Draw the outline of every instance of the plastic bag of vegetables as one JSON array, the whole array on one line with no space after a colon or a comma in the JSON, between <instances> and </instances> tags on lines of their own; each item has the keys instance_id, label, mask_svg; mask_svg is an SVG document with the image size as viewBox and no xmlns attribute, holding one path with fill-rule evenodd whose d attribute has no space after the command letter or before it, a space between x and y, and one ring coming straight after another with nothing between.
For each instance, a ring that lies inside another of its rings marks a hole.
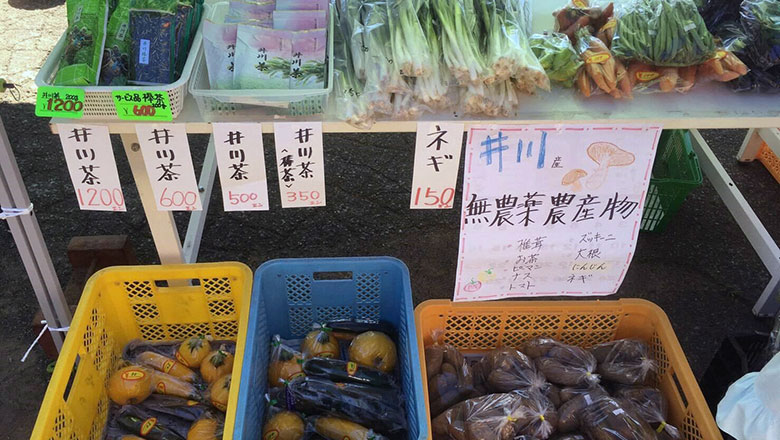
<instances>
[{"instance_id":1,"label":"plastic bag of vegetables","mask_svg":"<svg viewBox=\"0 0 780 440\"><path fill-rule=\"evenodd\" d=\"M322 437L328 440L342 440L346 439L353 440L386 440L386 438L363 426L342 418L323 416L316 416L307 420L310 430Z\"/></svg>"},{"instance_id":2,"label":"plastic bag of vegetables","mask_svg":"<svg viewBox=\"0 0 780 440\"><path fill-rule=\"evenodd\" d=\"M447 344L434 344L425 348L425 358L431 414L434 417L453 405L476 394L473 371L463 356L454 346Z\"/></svg>"},{"instance_id":3,"label":"plastic bag of vegetables","mask_svg":"<svg viewBox=\"0 0 780 440\"><path fill-rule=\"evenodd\" d=\"M543 374L539 372L531 359L519 351L511 348L499 348L488 353L473 367L474 371L489 392L496 393L504 393L519 390L537 391L541 392L546 390L548 385Z\"/></svg>"},{"instance_id":4,"label":"plastic bag of vegetables","mask_svg":"<svg viewBox=\"0 0 780 440\"><path fill-rule=\"evenodd\" d=\"M582 61L566 35L559 33L545 33L543 34L535 34L530 37L531 48L541 64L551 81L558 83L566 87L573 87L578 69L583 65Z\"/></svg>"},{"instance_id":5,"label":"plastic bag of vegetables","mask_svg":"<svg viewBox=\"0 0 780 440\"><path fill-rule=\"evenodd\" d=\"M742 26L750 36L750 47L752 60L759 68L766 69L780 64L780 2L773 0L743 0L740 11Z\"/></svg>"},{"instance_id":6,"label":"plastic bag of vegetables","mask_svg":"<svg viewBox=\"0 0 780 440\"><path fill-rule=\"evenodd\" d=\"M399 403L403 401L401 395L395 390L387 388L378 388L364 385L336 383L326 379L307 377L300 377L291 381L287 386L287 405L290 409L307 414L330 414L345 418L361 425L370 427L383 434L394 438L402 436L406 431L406 421L404 409Z\"/></svg>"},{"instance_id":7,"label":"plastic bag of vegetables","mask_svg":"<svg viewBox=\"0 0 780 440\"><path fill-rule=\"evenodd\" d=\"M609 48L599 39L591 35L588 29L584 28L576 32L577 41L576 49L584 64L577 73L576 81L578 88L583 95L587 97L603 92L609 94L617 99L624 98L633 98L631 84L625 67L621 61L615 58Z\"/></svg>"},{"instance_id":8,"label":"plastic bag of vegetables","mask_svg":"<svg viewBox=\"0 0 780 440\"><path fill-rule=\"evenodd\" d=\"M579 347L563 344L559 344L546 352L543 356L535 359L537 367L545 376L547 380L553 383L566 386L590 386L598 383L600 379L598 374L595 374L597 366L596 360L591 353Z\"/></svg>"},{"instance_id":9,"label":"plastic bag of vegetables","mask_svg":"<svg viewBox=\"0 0 780 440\"><path fill-rule=\"evenodd\" d=\"M660 390L654 388L642 387L624 387L619 389L615 393L615 397L621 399L629 404L638 416L648 423L658 434L658 440L678 440L682 438L681 434L677 428L667 423L668 413L668 404Z\"/></svg>"},{"instance_id":10,"label":"plastic bag of vegetables","mask_svg":"<svg viewBox=\"0 0 780 440\"><path fill-rule=\"evenodd\" d=\"M286 382L290 381L297 377L304 375L302 366L303 362L303 357L300 353L283 344L279 335L274 335L271 342L272 347L268 371L268 383L271 388L282 386Z\"/></svg>"},{"instance_id":11,"label":"plastic bag of vegetables","mask_svg":"<svg viewBox=\"0 0 780 440\"><path fill-rule=\"evenodd\" d=\"M303 370L306 375L312 377L318 377L342 383L355 383L384 388L397 388L396 380L391 376L376 369L364 366L361 366L354 362L350 362L337 359L314 358L305 361L303 364Z\"/></svg>"},{"instance_id":12,"label":"plastic bag of vegetables","mask_svg":"<svg viewBox=\"0 0 780 440\"><path fill-rule=\"evenodd\" d=\"M190 427L186 439L189 440L219 440L223 438L224 424L224 419L220 414L206 413L204 416L195 421Z\"/></svg>"},{"instance_id":13,"label":"plastic bag of vegetables","mask_svg":"<svg viewBox=\"0 0 780 440\"><path fill-rule=\"evenodd\" d=\"M266 413L266 419L262 433L262 439L287 440L300 440L304 437L305 431L305 425L303 420L300 415L294 412L281 409L274 406L268 406Z\"/></svg>"},{"instance_id":14,"label":"plastic bag of vegetables","mask_svg":"<svg viewBox=\"0 0 780 440\"><path fill-rule=\"evenodd\" d=\"M586 27L597 30L602 28L613 15L613 11L614 7L612 1L603 7L601 7L588 0L573 0L564 7L553 12L555 19L554 29L572 39L577 31Z\"/></svg>"},{"instance_id":15,"label":"plastic bag of vegetables","mask_svg":"<svg viewBox=\"0 0 780 440\"><path fill-rule=\"evenodd\" d=\"M590 350L598 362L598 371L602 378L619 384L634 385L645 383L649 373L656 368L655 362L651 359L648 346L644 342L633 339L621 339L593 346Z\"/></svg>"},{"instance_id":16,"label":"plastic bag of vegetables","mask_svg":"<svg viewBox=\"0 0 780 440\"><path fill-rule=\"evenodd\" d=\"M435 418L432 423L432 429L435 437L451 438L458 440L492 439L501 440L512 440L518 436L525 435L538 439L547 439L554 432L557 421L557 414L551 403L542 394L517 392L492 394L467 400L457 404Z\"/></svg>"},{"instance_id":17,"label":"plastic bag of vegetables","mask_svg":"<svg viewBox=\"0 0 780 440\"><path fill-rule=\"evenodd\" d=\"M603 396L581 410L580 415L581 419L580 424L582 432L590 439L595 440L644 440L655 439L655 434L648 424L635 415L631 409L623 406L613 398Z\"/></svg>"},{"instance_id":18,"label":"plastic bag of vegetables","mask_svg":"<svg viewBox=\"0 0 780 440\"><path fill-rule=\"evenodd\" d=\"M695 65L705 62L715 54L715 42L692 0L633 0L620 8L617 14L618 22L611 48L615 56L623 59L639 61L650 65L678 67Z\"/></svg>"}]
</instances>

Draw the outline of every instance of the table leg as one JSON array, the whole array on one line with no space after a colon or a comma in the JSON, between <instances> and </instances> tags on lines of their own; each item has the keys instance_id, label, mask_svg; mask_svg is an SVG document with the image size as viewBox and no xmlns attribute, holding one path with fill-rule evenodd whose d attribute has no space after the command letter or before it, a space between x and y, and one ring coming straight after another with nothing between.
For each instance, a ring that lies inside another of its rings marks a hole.
<instances>
[{"instance_id":1,"label":"table leg","mask_svg":"<svg viewBox=\"0 0 780 440\"><path fill-rule=\"evenodd\" d=\"M34 211L29 214L6 219L40 306L49 327L56 328L68 327L71 319L71 314L52 263L50 255L43 239L40 228ZM0 122L0 205L4 208L26 208L30 206L30 200L1 119ZM61 349L64 337L62 332L51 332L51 336L57 349Z\"/></svg>"},{"instance_id":2,"label":"table leg","mask_svg":"<svg viewBox=\"0 0 780 440\"><path fill-rule=\"evenodd\" d=\"M737 155L737 160L741 162L751 162L755 160L763 141L759 135L759 129L749 129Z\"/></svg>"},{"instance_id":3,"label":"table leg","mask_svg":"<svg viewBox=\"0 0 780 440\"><path fill-rule=\"evenodd\" d=\"M772 276L772 280L760 297L753 310L757 316L773 316L780 308L780 299L777 294L780 287L780 249L729 176L703 138L697 130L691 130L692 145L697 154L702 170L713 186Z\"/></svg>"},{"instance_id":4,"label":"table leg","mask_svg":"<svg viewBox=\"0 0 780 440\"><path fill-rule=\"evenodd\" d=\"M137 135L133 134L122 134L121 138L144 210L160 260L161 264L180 264L185 262L179 234L171 211L158 211L157 206L138 140Z\"/></svg>"},{"instance_id":5,"label":"table leg","mask_svg":"<svg viewBox=\"0 0 780 440\"><path fill-rule=\"evenodd\" d=\"M199 187L202 205L202 211L192 211L185 238L183 248L185 262L192 263L196 262L210 202L217 169L216 157L214 140L213 136L210 136L207 151L206 151L199 181L198 183Z\"/></svg>"}]
</instances>

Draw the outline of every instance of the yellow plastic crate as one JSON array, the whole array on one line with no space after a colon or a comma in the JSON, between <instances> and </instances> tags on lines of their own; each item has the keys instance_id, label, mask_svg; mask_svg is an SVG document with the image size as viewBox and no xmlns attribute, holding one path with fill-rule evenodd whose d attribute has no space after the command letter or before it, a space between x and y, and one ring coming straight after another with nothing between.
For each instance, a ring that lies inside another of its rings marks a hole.
<instances>
[{"instance_id":1,"label":"yellow plastic crate","mask_svg":"<svg viewBox=\"0 0 780 440\"><path fill-rule=\"evenodd\" d=\"M758 152L757 158L766 168L779 184L780 182L780 159L766 143L764 142Z\"/></svg>"},{"instance_id":2,"label":"yellow plastic crate","mask_svg":"<svg viewBox=\"0 0 780 440\"><path fill-rule=\"evenodd\" d=\"M422 303L414 310L421 362L425 371L424 347L433 343L432 336L434 331L443 331L443 342L449 343L465 353L481 353L500 347L517 347L527 340L537 336L549 336L569 344L586 347L621 338L636 338L648 343L658 367L653 378L653 385L659 388L669 401L669 422L679 428L684 440L723 440L720 433L667 317L661 308L648 301L636 299L623 299L615 301L503 301L454 303L448 300L430 300ZM430 401L428 394L427 382L423 380L427 414L430 420ZM429 423L429 439L432 437Z\"/></svg>"},{"instance_id":3,"label":"yellow plastic crate","mask_svg":"<svg viewBox=\"0 0 780 440\"><path fill-rule=\"evenodd\" d=\"M98 440L102 438L110 403L106 390L107 380L121 359L122 350L130 340L139 338L149 341L179 340L202 334L210 335L216 339L236 339L235 358L241 360L243 356L252 283L252 273L246 265L239 263L209 263L203 264L160 266L124 266L107 268L96 273L87 282L41 407L31 438L37 440ZM232 381L236 386L231 387L225 425L225 439L232 438L242 363L235 362L232 373Z\"/></svg>"}]
</instances>

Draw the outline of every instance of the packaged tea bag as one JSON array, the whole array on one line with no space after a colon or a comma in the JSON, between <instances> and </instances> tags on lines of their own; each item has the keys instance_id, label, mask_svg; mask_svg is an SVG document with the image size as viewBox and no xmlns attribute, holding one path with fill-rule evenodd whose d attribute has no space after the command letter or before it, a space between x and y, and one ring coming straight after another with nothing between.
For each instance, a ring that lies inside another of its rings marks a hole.
<instances>
[{"instance_id":1,"label":"packaged tea bag","mask_svg":"<svg viewBox=\"0 0 780 440\"><path fill-rule=\"evenodd\" d=\"M59 63L58 68L53 84L63 86L85 86L98 84L102 56L108 18L108 4L106 0L67 0L68 25L67 34L67 45Z\"/></svg>"},{"instance_id":2,"label":"packaged tea bag","mask_svg":"<svg viewBox=\"0 0 780 440\"><path fill-rule=\"evenodd\" d=\"M133 84L150 85L168 84L174 81L175 63L175 43L176 39L175 30L177 4L176 0L132 0L130 11L131 52L130 73L129 82Z\"/></svg>"},{"instance_id":3,"label":"packaged tea bag","mask_svg":"<svg viewBox=\"0 0 780 440\"><path fill-rule=\"evenodd\" d=\"M243 23L256 21L263 26L271 27L273 22L273 13L275 5L273 2L256 2L237 0L232 0L229 4L228 14L225 19L225 23Z\"/></svg>"},{"instance_id":4,"label":"packaged tea bag","mask_svg":"<svg viewBox=\"0 0 780 440\"><path fill-rule=\"evenodd\" d=\"M273 28L294 31L300 31L318 29L323 29L327 27L326 15L326 11L283 11L277 10L273 12Z\"/></svg>"},{"instance_id":5,"label":"packaged tea bag","mask_svg":"<svg viewBox=\"0 0 780 440\"><path fill-rule=\"evenodd\" d=\"M237 32L237 24L216 23L208 19L203 21L203 28L202 33L204 53L206 60L210 85L212 89L233 89L234 66Z\"/></svg>"},{"instance_id":6,"label":"packaged tea bag","mask_svg":"<svg viewBox=\"0 0 780 440\"><path fill-rule=\"evenodd\" d=\"M309 89L324 88L325 84L326 64L325 66L327 40L325 29L318 29L314 30L293 32L292 39L292 54L290 64L290 74L291 78L290 85L290 89Z\"/></svg>"},{"instance_id":7,"label":"packaged tea bag","mask_svg":"<svg viewBox=\"0 0 780 440\"><path fill-rule=\"evenodd\" d=\"M239 89L286 89L290 87L290 58L292 53L291 38L291 32L243 24L238 25L236 48L236 61L234 79L234 86Z\"/></svg>"},{"instance_id":8,"label":"packaged tea bag","mask_svg":"<svg viewBox=\"0 0 780 440\"><path fill-rule=\"evenodd\" d=\"M191 0L180 0L177 4L176 14L175 35L175 78L179 77L187 58L190 46L190 30L193 24L192 21L194 18L194 8Z\"/></svg>"},{"instance_id":9,"label":"packaged tea bag","mask_svg":"<svg viewBox=\"0 0 780 440\"><path fill-rule=\"evenodd\" d=\"M103 53L99 84L103 86L121 86L126 84L129 70L130 49L131 43L129 28L129 13L131 0L120 0L117 4L108 22L107 35L104 48Z\"/></svg>"},{"instance_id":10,"label":"packaged tea bag","mask_svg":"<svg viewBox=\"0 0 780 440\"><path fill-rule=\"evenodd\" d=\"M276 0L276 10L328 10L328 0Z\"/></svg>"}]
</instances>

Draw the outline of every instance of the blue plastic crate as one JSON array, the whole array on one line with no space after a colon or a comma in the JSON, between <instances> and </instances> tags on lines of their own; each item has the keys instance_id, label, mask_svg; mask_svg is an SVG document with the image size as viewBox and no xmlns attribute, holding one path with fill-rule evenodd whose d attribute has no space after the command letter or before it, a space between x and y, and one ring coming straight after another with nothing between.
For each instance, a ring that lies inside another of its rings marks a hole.
<instances>
[{"instance_id":1,"label":"blue plastic crate","mask_svg":"<svg viewBox=\"0 0 780 440\"><path fill-rule=\"evenodd\" d=\"M387 257L363 257L359 258L284 259L268 261L256 270L250 307L249 324L236 414L234 439L257 439L261 435L265 409L263 397L267 390L267 373L272 335L279 334L284 339L303 338L313 324L341 318L381 319L394 325L398 333L398 350L402 390L405 395L409 440L425 439L428 432L420 362L414 320L414 313L408 268L399 260Z\"/></svg>"}]
</instances>

